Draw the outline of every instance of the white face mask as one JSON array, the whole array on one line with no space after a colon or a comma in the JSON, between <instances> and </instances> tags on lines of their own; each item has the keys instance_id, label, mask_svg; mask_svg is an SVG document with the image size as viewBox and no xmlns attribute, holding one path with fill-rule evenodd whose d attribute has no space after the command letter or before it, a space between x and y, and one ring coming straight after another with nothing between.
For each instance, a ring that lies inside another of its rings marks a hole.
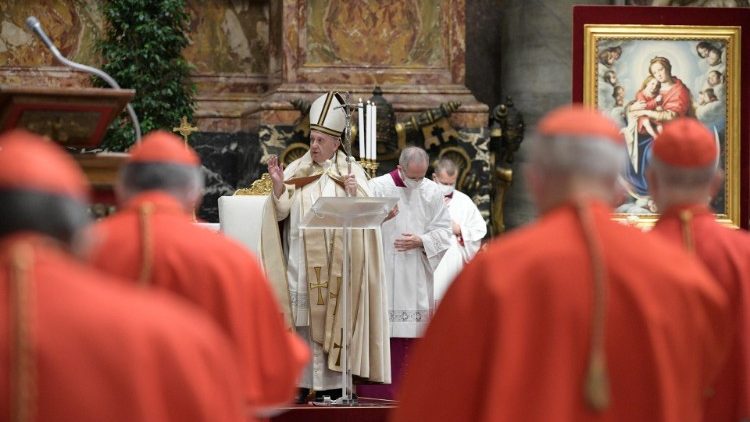
<instances>
[{"instance_id":1,"label":"white face mask","mask_svg":"<svg viewBox=\"0 0 750 422\"><path fill-rule=\"evenodd\" d=\"M438 183L438 185L441 191L444 196L447 196L453 193L455 189L455 185L453 184L450 185L446 185Z\"/></svg>"},{"instance_id":2,"label":"white face mask","mask_svg":"<svg viewBox=\"0 0 750 422\"><path fill-rule=\"evenodd\" d=\"M408 189L415 189L419 187L422 184L423 178L422 178L418 181L408 178L402 171L401 175L404 183Z\"/></svg>"}]
</instances>

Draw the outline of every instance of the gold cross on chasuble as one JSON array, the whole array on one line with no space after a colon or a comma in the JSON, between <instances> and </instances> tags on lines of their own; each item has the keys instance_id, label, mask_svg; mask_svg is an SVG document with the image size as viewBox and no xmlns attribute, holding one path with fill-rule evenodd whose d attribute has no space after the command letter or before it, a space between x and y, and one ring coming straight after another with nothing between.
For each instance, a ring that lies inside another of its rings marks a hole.
<instances>
[{"instance_id":1,"label":"gold cross on chasuble","mask_svg":"<svg viewBox=\"0 0 750 422\"><path fill-rule=\"evenodd\" d=\"M322 282L321 283L320 278L321 266L315 266L314 270L316 277L316 283L309 282L309 286L310 290L317 289L318 293L318 298L317 305L325 305L324 300L321 288L328 288L328 281Z\"/></svg>"}]
</instances>

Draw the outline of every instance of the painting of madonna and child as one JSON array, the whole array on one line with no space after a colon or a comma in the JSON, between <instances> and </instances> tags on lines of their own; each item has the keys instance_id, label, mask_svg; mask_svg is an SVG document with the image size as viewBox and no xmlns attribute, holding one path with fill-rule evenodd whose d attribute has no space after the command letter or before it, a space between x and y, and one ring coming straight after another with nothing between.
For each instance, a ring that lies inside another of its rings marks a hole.
<instances>
[{"instance_id":1,"label":"painting of madonna and child","mask_svg":"<svg viewBox=\"0 0 750 422\"><path fill-rule=\"evenodd\" d=\"M599 40L597 44L597 107L612 117L620 126L628 147L629 161L621 181L627 194L624 202L615 211L630 214L653 214L658 212L649 196L645 172L649 165L653 140L658 137L665 123L676 118L687 116L695 117L715 133L719 144L724 152L727 117L727 89L726 42L706 40ZM724 213L725 195L723 189L713 201L712 206L717 213Z\"/></svg>"}]
</instances>

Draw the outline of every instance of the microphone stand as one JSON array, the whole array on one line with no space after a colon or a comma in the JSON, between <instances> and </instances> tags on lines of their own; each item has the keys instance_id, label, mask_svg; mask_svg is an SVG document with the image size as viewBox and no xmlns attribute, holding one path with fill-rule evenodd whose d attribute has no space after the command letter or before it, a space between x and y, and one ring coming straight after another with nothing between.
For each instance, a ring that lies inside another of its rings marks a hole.
<instances>
[{"instance_id":1,"label":"microphone stand","mask_svg":"<svg viewBox=\"0 0 750 422\"><path fill-rule=\"evenodd\" d=\"M71 61L64 57L48 37L42 28L38 19L33 16L29 16L26 21L27 27L32 30L36 34L52 53L57 60L64 65L84 72L92 74L102 79L115 89L122 89L119 85L113 78L103 71L96 68ZM133 124L136 139L136 143L140 143L141 139L141 131L138 118L132 106L128 102L126 108Z\"/></svg>"}]
</instances>

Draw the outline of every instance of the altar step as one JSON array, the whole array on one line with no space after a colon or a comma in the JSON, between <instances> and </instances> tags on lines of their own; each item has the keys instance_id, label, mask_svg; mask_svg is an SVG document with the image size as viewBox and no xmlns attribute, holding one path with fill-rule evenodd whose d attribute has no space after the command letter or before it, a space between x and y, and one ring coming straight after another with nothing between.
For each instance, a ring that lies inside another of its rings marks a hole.
<instances>
[{"instance_id":1,"label":"altar step","mask_svg":"<svg viewBox=\"0 0 750 422\"><path fill-rule=\"evenodd\" d=\"M271 418L271 422L386 422L390 413L397 407L391 402L369 402L365 400L359 400L362 405L358 406L335 407L333 406L316 406L308 404L290 406L283 408L284 413Z\"/></svg>"}]
</instances>

